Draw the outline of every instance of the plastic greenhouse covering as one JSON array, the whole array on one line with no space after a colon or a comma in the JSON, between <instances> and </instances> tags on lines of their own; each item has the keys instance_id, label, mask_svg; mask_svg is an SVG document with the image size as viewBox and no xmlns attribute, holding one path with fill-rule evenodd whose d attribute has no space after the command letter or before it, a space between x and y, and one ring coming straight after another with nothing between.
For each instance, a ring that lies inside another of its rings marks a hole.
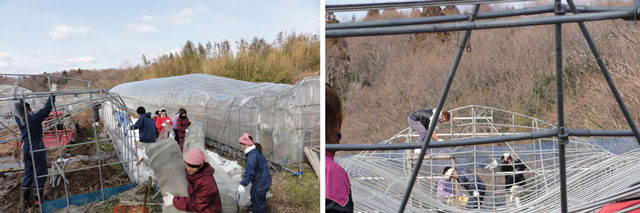
<instances>
[{"instance_id":1,"label":"plastic greenhouse covering","mask_svg":"<svg viewBox=\"0 0 640 213\"><path fill-rule=\"evenodd\" d=\"M293 85L272 83L255 83L203 74L188 75L160 78L122 84L112 88L110 92L119 94L122 99L128 107L135 110L139 106L145 107L148 112L153 112L162 108L166 108L169 116L173 117L179 108L186 108L190 120L203 126L207 144L231 153L241 153L237 139L245 132L251 134L254 140L262 145L264 154L270 160L285 165L301 162L304 158L303 153L303 147L319 145L320 137L320 86L319 77L307 77Z\"/></svg>"}]
</instances>

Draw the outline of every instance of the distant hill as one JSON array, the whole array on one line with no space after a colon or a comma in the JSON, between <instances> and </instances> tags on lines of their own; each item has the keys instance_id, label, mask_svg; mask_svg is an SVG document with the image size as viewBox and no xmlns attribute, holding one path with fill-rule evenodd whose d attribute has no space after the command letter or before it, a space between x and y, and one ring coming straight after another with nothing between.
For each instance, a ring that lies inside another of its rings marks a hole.
<instances>
[{"instance_id":1,"label":"distant hill","mask_svg":"<svg viewBox=\"0 0 640 213\"><path fill-rule=\"evenodd\" d=\"M343 141L347 143L379 143L407 127L406 119L410 112L423 107L434 108L441 92L448 72L454 59L458 34L454 32L444 35L435 33L424 35L404 35L327 39L326 80L338 89L344 103L345 119L342 129ZM529 115L556 124L556 113L554 33L553 25L530 27L473 31L470 42L470 52L465 52L447 99L445 109L449 109L474 104L499 108ZM612 129L629 128L584 39L576 24L563 24L564 83L566 120L569 127ZM587 26L604 58L629 109L637 123L640 111L640 31L640 25L628 21L617 20L611 21L588 22ZM376 17L365 18L385 19L420 15L419 10L405 13L391 10L375 13ZM633 1L602 1L603 6L631 6ZM499 9L484 7L484 11Z\"/></svg>"}]
</instances>

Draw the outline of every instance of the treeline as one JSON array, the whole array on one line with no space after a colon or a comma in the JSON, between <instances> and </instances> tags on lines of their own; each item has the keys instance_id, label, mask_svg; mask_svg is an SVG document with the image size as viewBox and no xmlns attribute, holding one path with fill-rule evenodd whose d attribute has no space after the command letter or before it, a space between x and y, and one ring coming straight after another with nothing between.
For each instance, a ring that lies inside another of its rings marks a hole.
<instances>
[{"instance_id":1,"label":"treeline","mask_svg":"<svg viewBox=\"0 0 640 213\"><path fill-rule=\"evenodd\" d=\"M186 42L179 53L169 53L154 59L148 59L144 54L142 58L143 64L132 69L132 78L126 81L132 81L196 73L201 73L255 82L266 82L293 83L308 75L319 75L320 63L320 44L317 35L312 35L280 32L274 41L269 42L261 38L255 37L249 41L242 39L235 42L236 49L232 49L230 42L226 40L218 42L195 43L191 41Z\"/></svg>"},{"instance_id":2,"label":"treeline","mask_svg":"<svg viewBox=\"0 0 640 213\"><path fill-rule=\"evenodd\" d=\"M74 69L51 73L51 75L83 79L96 83L104 89L108 89L123 83L148 79L198 73L207 74L253 82L271 82L293 84L306 76L315 75L320 75L320 44L318 36L301 33L293 33L279 32L274 40L270 42L262 38L255 37L250 40L241 39L235 42L235 48L229 40L215 42L197 43L187 40L179 52L172 52L152 59L142 54L142 63L131 67L114 68L98 70ZM47 79L43 77L29 77L21 79L20 86L36 91L47 91ZM59 88L80 89L87 89L87 84L82 82L61 80L53 77L52 83L58 84ZM0 77L0 84L14 84L16 79Z\"/></svg>"}]
</instances>

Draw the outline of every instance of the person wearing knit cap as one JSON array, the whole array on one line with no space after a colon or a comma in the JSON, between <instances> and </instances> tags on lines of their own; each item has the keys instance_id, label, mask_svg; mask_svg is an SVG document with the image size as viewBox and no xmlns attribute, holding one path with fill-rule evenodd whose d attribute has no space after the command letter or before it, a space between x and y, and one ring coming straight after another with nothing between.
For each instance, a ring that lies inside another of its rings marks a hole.
<instances>
[{"instance_id":1,"label":"person wearing knit cap","mask_svg":"<svg viewBox=\"0 0 640 213\"><path fill-rule=\"evenodd\" d=\"M256 144L248 133L244 133L238 140L245 154L245 174L238 188L239 193L244 193L245 189L243 189L251 183L252 185L250 192L252 207L252 211L255 213L259 213L266 212L266 194L271 185L271 176L266 159L262 153L256 148Z\"/></svg>"},{"instance_id":2,"label":"person wearing knit cap","mask_svg":"<svg viewBox=\"0 0 640 213\"><path fill-rule=\"evenodd\" d=\"M188 197L173 196L171 193L166 192L164 193L163 202L165 206L169 206L173 205L176 209L189 212L196 212L219 213L222 211L222 207L220 195L216 182L213 176L215 170L210 166L204 153L199 148L193 148L188 151L184 157L184 161L186 170L186 175L188 183Z\"/></svg>"}]
</instances>

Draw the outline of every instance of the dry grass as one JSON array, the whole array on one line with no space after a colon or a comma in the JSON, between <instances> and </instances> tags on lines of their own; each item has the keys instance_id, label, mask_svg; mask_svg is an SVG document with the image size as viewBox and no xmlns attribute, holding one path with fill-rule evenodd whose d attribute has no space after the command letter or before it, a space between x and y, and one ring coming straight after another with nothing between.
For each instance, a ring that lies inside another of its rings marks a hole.
<instances>
[{"instance_id":1,"label":"dry grass","mask_svg":"<svg viewBox=\"0 0 640 213\"><path fill-rule=\"evenodd\" d=\"M327 80L340 91L344 102L345 120L342 130L344 143L378 143L406 127L406 118L411 111L423 107L435 107L455 54L458 35L453 33L444 41L435 37L418 42L413 35L382 36L355 38L342 38L331 44L327 41ZM474 31L470 40L472 51L464 53L445 105L447 109L473 104L490 106L522 113L552 122L556 120L555 107L555 91L554 36L553 25L504 29ZM628 127L583 37L576 24L564 24L563 29L564 79L566 120L571 128L600 128L611 129ZM640 51L640 26L626 21L617 20L586 23L608 66L627 105L636 120L640 111L640 94L633 93L639 89ZM630 1L609 1L604 5L619 6L631 5ZM396 18L398 14L393 14L390 18Z\"/></svg>"}]
</instances>

